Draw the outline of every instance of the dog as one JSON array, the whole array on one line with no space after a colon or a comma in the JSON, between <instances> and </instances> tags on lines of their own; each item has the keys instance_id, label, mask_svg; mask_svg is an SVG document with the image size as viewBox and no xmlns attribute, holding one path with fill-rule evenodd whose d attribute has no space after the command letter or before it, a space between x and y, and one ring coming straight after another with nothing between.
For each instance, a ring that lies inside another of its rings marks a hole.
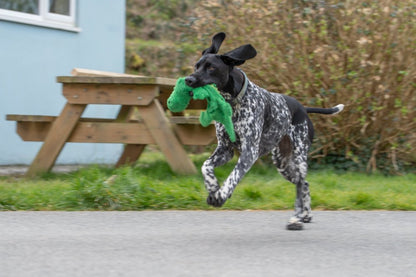
<instances>
[{"instance_id":1,"label":"dog","mask_svg":"<svg viewBox=\"0 0 416 277\"><path fill-rule=\"evenodd\" d=\"M332 108L308 108L301 105L298 101L291 97L277 93L272 93L250 81L242 70L236 67L257 55L256 49L250 44L243 45L222 55L218 54L219 49L226 36L222 31L213 36L211 46L202 52L202 56L195 65L194 72L185 78L186 85L194 88L210 84L215 84L222 95L231 106L233 111L232 119L236 135L236 141L232 143L222 123L215 122L216 133L218 144L214 152L203 164L201 169L205 186L208 192L207 203L215 207L221 207L232 194L237 185L259 157L271 153L273 162L281 174L289 181L296 185L296 197L294 214L287 223L287 230L299 230L303 228L303 223L311 222L312 218L309 184L305 179L307 174L307 155L314 136L313 124L306 113L336 114L343 110L344 105L340 104ZM238 161L236 165L221 187L214 173L214 168L225 164L233 157L235 148L240 154Z\"/></svg>"}]
</instances>

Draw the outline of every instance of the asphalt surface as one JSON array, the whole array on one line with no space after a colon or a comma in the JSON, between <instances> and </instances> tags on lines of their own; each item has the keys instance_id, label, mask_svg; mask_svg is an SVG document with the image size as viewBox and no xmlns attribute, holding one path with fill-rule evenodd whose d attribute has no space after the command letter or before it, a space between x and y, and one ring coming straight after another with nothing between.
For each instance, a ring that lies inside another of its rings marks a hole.
<instances>
[{"instance_id":1,"label":"asphalt surface","mask_svg":"<svg viewBox=\"0 0 416 277\"><path fill-rule=\"evenodd\" d=\"M416 212L388 212L384 211L364 212L315 212L313 223L307 224L303 231L286 231L285 226L291 212L269 211L161 211L157 212L0 212L0 276L182 276L320 276L416 276Z\"/></svg>"}]
</instances>

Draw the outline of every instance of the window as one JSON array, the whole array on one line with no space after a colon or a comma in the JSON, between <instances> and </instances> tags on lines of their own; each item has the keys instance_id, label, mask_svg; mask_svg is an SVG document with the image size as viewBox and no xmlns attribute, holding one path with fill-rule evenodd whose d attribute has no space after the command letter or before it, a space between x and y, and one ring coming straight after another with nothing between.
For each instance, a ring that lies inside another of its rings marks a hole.
<instances>
[{"instance_id":1,"label":"window","mask_svg":"<svg viewBox=\"0 0 416 277\"><path fill-rule=\"evenodd\" d=\"M81 30L75 26L75 0L0 0L0 20L16 21L22 23L66 30L79 32Z\"/></svg>"}]
</instances>

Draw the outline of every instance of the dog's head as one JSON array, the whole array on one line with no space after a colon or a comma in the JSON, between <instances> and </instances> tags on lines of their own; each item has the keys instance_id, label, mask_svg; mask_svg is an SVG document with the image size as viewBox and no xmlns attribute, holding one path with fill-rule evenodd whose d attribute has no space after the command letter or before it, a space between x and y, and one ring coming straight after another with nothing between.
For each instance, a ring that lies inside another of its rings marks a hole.
<instances>
[{"instance_id":1,"label":"dog's head","mask_svg":"<svg viewBox=\"0 0 416 277\"><path fill-rule=\"evenodd\" d=\"M223 91L229 85L230 75L236 65L237 66L242 64L247 60L255 57L257 53L254 47L249 44L244 45L226 53L221 55L217 54L221 45L225 38L225 33L221 32L213 36L211 46L202 52L202 56L196 64L194 68L194 73L186 77L186 84L191 87L195 88L209 84L215 84L220 91Z\"/></svg>"}]
</instances>

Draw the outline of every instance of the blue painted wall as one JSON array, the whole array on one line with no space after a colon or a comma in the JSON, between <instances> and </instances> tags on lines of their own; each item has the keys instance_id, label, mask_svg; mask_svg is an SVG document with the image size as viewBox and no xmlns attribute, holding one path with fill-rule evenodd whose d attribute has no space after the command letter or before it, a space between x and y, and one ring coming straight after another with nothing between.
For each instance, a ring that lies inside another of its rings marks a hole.
<instances>
[{"instance_id":1,"label":"blue painted wall","mask_svg":"<svg viewBox=\"0 0 416 277\"><path fill-rule=\"evenodd\" d=\"M36 155L41 146L41 142L24 142L16 133L16 123L5 119L7 114L58 115L66 102L61 91L61 84L56 83L56 76L69 75L72 69L76 67L124 73L125 10L125 0L77 0L76 24L82 31L72 32L17 23L5 21L0 21L0 164L30 164ZM71 143L66 145L58 158L57 163L65 164L74 163L112 163L116 161L122 149L122 145L116 144L87 144ZM95 105L90 107L84 112L84 116L93 117L115 117L119 108L105 105Z\"/></svg>"}]
</instances>

